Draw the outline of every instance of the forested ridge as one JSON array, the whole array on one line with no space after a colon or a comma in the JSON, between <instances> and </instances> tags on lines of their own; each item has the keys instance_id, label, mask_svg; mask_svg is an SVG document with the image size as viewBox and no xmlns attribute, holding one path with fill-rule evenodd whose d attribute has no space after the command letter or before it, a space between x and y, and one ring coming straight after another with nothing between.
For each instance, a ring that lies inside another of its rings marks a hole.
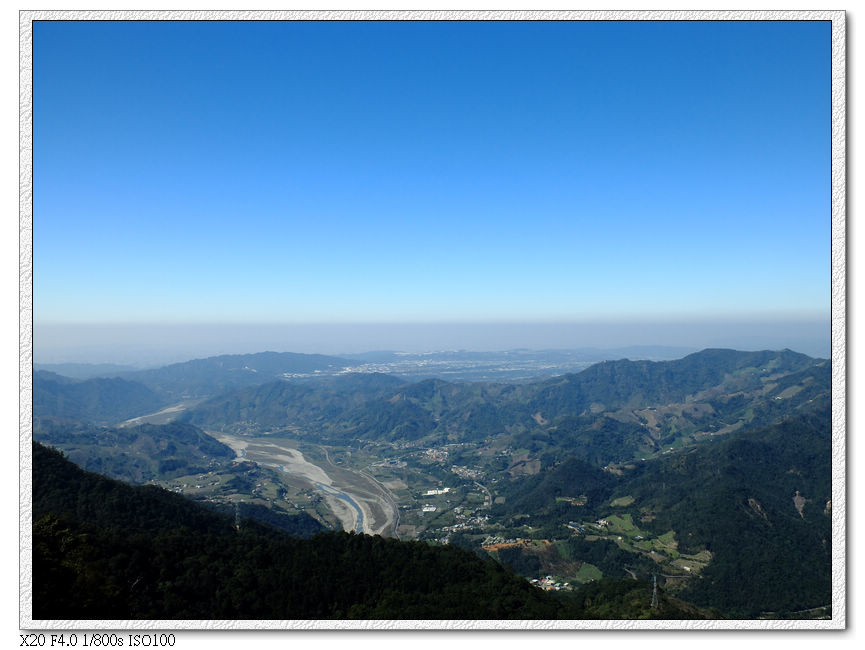
<instances>
[{"instance_id":1,"label":"forested ridge","mask_svg":"<svg viewBox=\"0 0 865 650\"><path fill-rule=\"evenodd\" d=\"M595 364L581 372L526 384L454 384L436 378L410 384L382 375L351 375L301 384L273 382L215 396L182 414L181 419L208 429L252 433L282 430L288 425L303 431L307 438L337 444L370 441L423 441L432 444L481 440L506 433L513 437L514 447L526 447L532 454L546 454L551 462L573 455L599 465L655 453L679 439L708 431L727 431L770 424L799 410L811 410L813 400L828 397L830 364L788 350L756 352L709 349L675 361L612 361ZM656 411L650 426L646 410Z\"/></svg>"},{"instance_id":2,"label":"forested ridge","mask_svg":"<svg viewBox=\"0 0 865 650\"><path fill-rule=\"evenodd\" d=\"M59 417L102 424L118 422L157 410L166 404L165 399L141 383L119 378L93 378L85 380L76 380L46 371L37 371L34 375L34 412L41 417Z\"/></svg>"},{"instance_id":3,"label":"forested ridge","mask_svg":"<svg viewBox=\"0 0 865 650\"><path fill-rule=\"evenodd\" d=\"M828 606L831 601L831 413L827 403L810 412L786 419L776 424L705 441L688 450L633 464L616 476L573 456L534 476L510 484L504 492L507 498L497 512L506 522L510 516L538 528L538 536L561 537L561 522L604 517L612 512L629 517L642 528L658 535L674 530L678 553L711 552L711 560L700 576L689 581L679 596L696 605L714 608L730 616L752 618L768 612L788 612ZM605 575L624 577L623 567L635 569L644 576L652 572L652 563L641 565L638 556L580 538L567 539L573 557L602 567ZM512 550L501 559L530 575L527 559ZM586 504L577 506L561 498L583 494ZM630 505L611 508L610 503L626 495Z\"/></svg>"},{"instance_id":4,"label":"forested ridge","mask_svg":"<svg viewBox=\"0 0 865 650\"><path fill-rule=\"evenodd\" d=\"M702 351L673 362L609 361L576 373L525 384L455 383L433 378L412 383L386 374L360 373L273 381L268 375L298 362L329 365L339 360L265 354L215 358L170 368L164 388L119 380L77 380L40 372L35 387L34 438L56 447L82 468L134 483L156 482L198 500L197 504L153 486L137 488L78 470L55 452L36 446L34 453L34 603L44 617L139 618L402 618L782 617L820 609L814 616L831 615L831 369L829 362L790 352ZM417 542L320 531L340 526L319 493L252 461L234 462L237 453L199 427L226 441L247 440L261 447L298 444L329 471L368 470L399 492L401 534ZM190 379L232 389L197 405L183 403L179 418L166 424L103 425L139 411L155 395L180 395L187 372ZM559 594L539 590L526 581L552 574L571 580ZM646 584L661 567L661 606L647 610ZM429 486L453 490L426 496Z\"/></svg>"},{"instance_id":5,"label":"forested ridge","mask_svg":"<svg viewBox=\"0 0 865 650\"><path fill-rule=\"evenodd\" d=\"M157 368L124 373L123 377L147 386L168 400L210 395L233 388L258 385L284 375L341 369L350 364L348 360L324 355L269 351L251 354L222 355L172 364Z\"/></svg>"},{"instance_id":6,"label":"forested ridge","mask_svg":"<svg viewBox=\"0 0 865 650\"><path fill-rule=\"evenodd\" d=\"M205 471L214 463L233 459L236 455L231 449L193 425L177 422L160 425L147 424L125 427L102 427L85 423L53 418L40 417L34 420L34 440L62 448L68 458L85 469L114 478L142 483L158 478L163 478Z\"/></svg>"},{"instance_id":7,"label":"forested ridge","mask_svg":"<svg viewBox=\"0 0 865 650\"><path fill-rule=\"evenodd\" d=\"M703 613L664 596L661 608L649 609L645 583L595 587L588 599L575 592L565 599L542 592L498 563L459 548L346 533L324 533L304 541L247 519L236 529L233 519L206 510L184 498L150 486L134 487L81 470L64 459L60 453L36 444L34 450L33 618L38 619L398 619L537 619L590 618L609 615L668 618L697 617ZM628 607L615 612L615 604L624 594L630 594Z\"/></svg>"}]
</instances>

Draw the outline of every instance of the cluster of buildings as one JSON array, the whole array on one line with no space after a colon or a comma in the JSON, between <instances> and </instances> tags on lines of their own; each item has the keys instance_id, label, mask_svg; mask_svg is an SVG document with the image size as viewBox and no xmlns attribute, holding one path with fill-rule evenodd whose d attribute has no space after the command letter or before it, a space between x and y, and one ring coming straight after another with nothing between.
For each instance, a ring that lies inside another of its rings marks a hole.
<instances>
[{"instance_id":1,"label":"cluster of buildings","mask_svg":"<svg viewBox=\"0 0 865 650\"><path fill-rule=\"evenodd\" d=\"M442 449L430 448L423 453L430 459L437 462L442 462L446 461L449 455L448 451Z\"/></svg>"},{"instance_id":2,"label":"cluster of buildings","mask_svg":"<svg viewBox=\"0 0 865 650\"><path fill-rule=\"evenodd\" d=\"M489 521L489 515L478 515L474 513L467 515L462 512L460 508L455 508L454 511L457 522L452 525L442 527L441 530L447 532L454 532L468 529L485 527Z\"/></svg>"},{"instance_id":3,"label":"cluster of buildings","mask_svg":"<svg viewBox=\"0 0 865 650\"><path fill-rule=\"evenodd\" d=\"M497 536L488 535L482 543L482 547L494 546L503 545L513 545L523 541L521 538L506 539L501 536L495 535Z\"/></svg>"},{"instance_id":4,"label":"cluster of buildings","mask_svg":"<svg viewBox=\"0 0 865 650\"><path fill-rule=\"evenodd\" d=\"M484 474L481 470L472 469L462 466L457 466L455 465L451 467L451 471L459 476L460 478L476 480L482 478Z\"/></svg>"},{"instance_id":5,"label":"cluster of buildings","mask_svg":"<svg viewBox=\"0 0 865 650\"><path fill-rule=\"evenodd\" d=\"M548 575L540 579L535 578L530 580L531 583L547 591L556 591L565 590L569 591L574 588L567 582L560 582L555 580L553 576Z\"/></svg>"}]
</instances>

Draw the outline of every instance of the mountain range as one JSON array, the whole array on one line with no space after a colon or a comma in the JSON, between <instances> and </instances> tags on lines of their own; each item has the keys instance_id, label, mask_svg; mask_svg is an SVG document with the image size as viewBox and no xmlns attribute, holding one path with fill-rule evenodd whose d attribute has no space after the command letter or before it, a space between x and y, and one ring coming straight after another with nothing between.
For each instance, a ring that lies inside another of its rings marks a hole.
<instances>
[{"instance_id":1,"label":"mountain range","mask_svg":"<svg viewBox=\"0 0 865 650\"><path fill-rule=\"evenodd\" d=\"M274 470L236 457L236 451L217 439L267 446L269 440L291 440L344 479L357 472L390 484L401 511L423 504L419 486L437 485L467 496L428 507L435 516L402 515L417 538L436 542L431 548L463 547L469 554L432 556L405 542L359 541L366 536L330 537L322 545L367 567L361 571L343 569L357 581L348 599L313 588L301 607L295 593L309 576L298 564L279 570L288 590L278 607L299 607L311 617L450 617L453 611L434 607L430 589L451 590L455 599L483 598L486 609L460 609L492 617L801 617L830 615L833 540L831 534L831 363L786 350L751 352L709 349L669 361L621 360L599 362L579 372L515 383L412 380L375 372L350 372L352 361L334 357L269 353L217 357L109 378L76 379L41 370L34 377L34 437L86 469L130 482L182 486L191 480L208 512L257 520L247 525L244 544L282 544L309 559L295 541L275 541L274 535L309 535L333 526L332 505ZM134 543L120 533L122 515L106 511L98 517L72 509L59 495L82 482L112 492L127 489L72 470L39 450L45 466L69 480L33 514L40 536L45 613L64 606L56 584L63 576L94 600L77 614L110 608L110 594L127 594L117 615L143 617L174 611L205 618L207 613L253 618L273 614L247 590L241 599L230 586L244 580L260 595L268 582L254 567L245 579L222 568L175 574L181 567L165 565L172 576L166 591L152 583L145 599L132 603L127 587L139 577L110 573L137 553L162 553L147 545L172 539L182 525L174 521L148 536L140 525L131 526ZM228 561L213 554L212 544L235 544L236 529L224 524L215 538L205 526L178 556L187 567ZM388 590L368 572L392 577L389 562L421 562L435 575L406 592ZM581 584L549 601L511 581L549 572L578 577ZM488 586L464 585L447 563L467 569L472 557L510 567L507 579L483 563L470 570L491 580ZM663 612L644 609L648 580L661 573ZM205 610L189 609L196 580L216 591ZM68 561L57 554L57 545L77 549ZM153 513L161 507L154 503L129 506ZM138 503L134 490L120 500ZM512 594L503 600L490 584ZM187 503L181 496L170 495L171 504ZM309 562L334 562L323 555Z\"/></svg>"},{"instance_id":2,"label":"mountain range","mask_svg":"<svg viewBox=\"0 0 865 650\"><path fill-rule=\"evenodd\" d=\"M334 442L377 440L428 440L431 444L480 440L493 436L512 435L515 445L537 453L551 447L603 464L658 452L670 445L681 446L684 441L775 421L780 417L812 408L816 402L829 400L830 364L793 352L741 352L708 349L679 360L658 362L621 360L596 364L582 372L526 384L458 384L432 379L410 384L381 375L349 375L303 384L279 381L229 392L204 401L182 415L180 419L207 429L250 433L283 430L290 425L293 434Z\"/></svg>"}]
</instances>

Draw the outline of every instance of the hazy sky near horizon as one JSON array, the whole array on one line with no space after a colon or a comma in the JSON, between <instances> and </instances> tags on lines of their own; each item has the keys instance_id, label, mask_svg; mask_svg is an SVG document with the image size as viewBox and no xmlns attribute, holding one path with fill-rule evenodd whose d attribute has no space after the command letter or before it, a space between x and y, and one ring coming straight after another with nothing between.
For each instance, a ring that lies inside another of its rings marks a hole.
<instances>
[{"instance_id":1,"label":"hazy sky near horizon","mask_svg":"<svg viewBox=\"0 0 865 650\"><path fill-rule=\"evenodd\" d=\"M437 323L390 324L383 323L247 324L36 324L34 328L34 362L39 363L119 363L145 367L225 354L245 354L265 351L315 353L336 355L383 350L418 352L454 350L496 351L518 349L542 350L591 348L614 349L636 346L662 346L681 349L681 356L697 349L713 347L753 350L789 348L814 357L829 358L829 321L793 321L738 322L692 321L657 322Z\"/></svg>"},{"instance_id":2,"label":"hazy sky near horizon","mask_svg":"<svg viewBox=\"0 0 865 650\"><path fill-rule=\"evenodd\" d=\"M34 316L36 324L165 322L298 323L516 321L546 322L652 319L827 320L830 308L830 22L83 22L38 22L34 27Z\"/></svg>"}]
</instances>

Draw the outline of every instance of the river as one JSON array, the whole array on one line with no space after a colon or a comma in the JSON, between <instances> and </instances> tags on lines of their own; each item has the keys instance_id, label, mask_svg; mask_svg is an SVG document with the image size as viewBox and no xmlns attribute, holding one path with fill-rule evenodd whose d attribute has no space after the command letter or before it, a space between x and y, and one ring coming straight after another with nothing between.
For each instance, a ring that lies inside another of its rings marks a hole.
<instances>
[{"instance_id":1,"label":"river","mask_svg":"<svg viewBox=\"0 0 865 650\"><path fill-rule=\"evenodd\" d=\"M344 530L360 532L368 534L383 534L387 528L393 524L393 516L388 516L389 504L381 497L372 495L368 489L355 488L344 483L335 484L334 478L321 467L309 461L300 451L266 438L258 438L254 439L220 433L212 432L213 436L233 449L239 458L275 468L288 475L305 480L317 491L322 494L334 513L340 521ZM371 504L375 504L386 514L384 524L375 521ZM338 473L342 478L356 476L362 482L369 479L344 467Z\"/></svg>"}]
</instances>

